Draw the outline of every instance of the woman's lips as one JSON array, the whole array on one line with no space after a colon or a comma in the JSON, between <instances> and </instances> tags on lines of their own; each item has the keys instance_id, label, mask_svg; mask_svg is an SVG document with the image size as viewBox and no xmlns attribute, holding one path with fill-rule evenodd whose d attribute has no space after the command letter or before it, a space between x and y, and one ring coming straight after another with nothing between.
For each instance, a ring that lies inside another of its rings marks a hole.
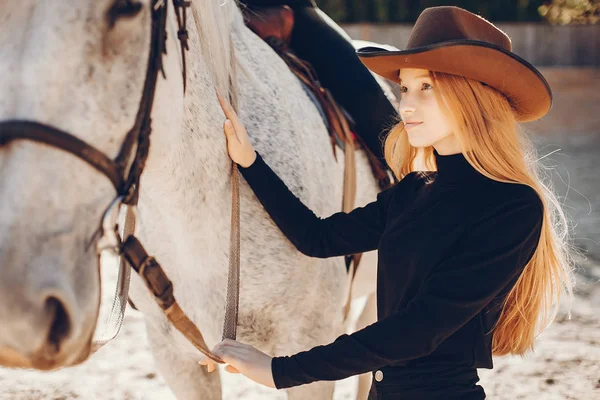
<instances>
[{"instance_id":1,"label":"woman's lips","mask_svg":"<svg viewBox=\"0 0 600 400\"><path fill-rule=\"evenodd\" d=\"M407 130L409 130L423 123L421 122L404 122L404 125Z\"/></svg>"}]
</instances>

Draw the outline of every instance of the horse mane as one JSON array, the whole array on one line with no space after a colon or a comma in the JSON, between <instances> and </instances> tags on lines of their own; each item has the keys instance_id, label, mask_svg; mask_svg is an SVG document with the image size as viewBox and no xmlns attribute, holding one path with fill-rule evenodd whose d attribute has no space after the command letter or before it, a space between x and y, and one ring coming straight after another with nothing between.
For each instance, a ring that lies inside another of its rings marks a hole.
<instances>
[{"instance_id":1,"label":"horse mane","mask_svg":"<svg viewBox=\"0 0 600 400\"><path fill-rule=\"evenodd\" d=\"M216 87L220 93L229 97L235 109L237 109L238 92L235 84L237 65L234 47L232 40L232 31L237 28L237 24L243 24L243 18L235 0L192 0L192 16L198 32L203 56L210 68Z\"/></svg>"}]
</instances>

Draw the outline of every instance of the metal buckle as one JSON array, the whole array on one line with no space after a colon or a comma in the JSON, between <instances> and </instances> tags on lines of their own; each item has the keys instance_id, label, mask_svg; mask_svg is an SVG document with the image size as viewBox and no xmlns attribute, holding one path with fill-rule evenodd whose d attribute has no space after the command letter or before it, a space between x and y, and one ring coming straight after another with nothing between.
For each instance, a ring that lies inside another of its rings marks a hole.
<instances>
[{"instance_id":1,"label":"metal buckle","mask_svg":"<svg viewBox=\"0 0 600 400\"><path fill-rule=\"evenodd\" d=\"M117 256L121 254L121 245L124 239L122 236L123 229L119 229L119 217L125 196L120 195L115 198L104 212L101 224L101 237L98 239L96 247L98 255L99 254L104 251L108 251ZM133 221L135 227L134 231L134 235L137 234L137 226L136 222L138 218L137 206L124 205L131 208Z\"/></svg>"}]
</instances>

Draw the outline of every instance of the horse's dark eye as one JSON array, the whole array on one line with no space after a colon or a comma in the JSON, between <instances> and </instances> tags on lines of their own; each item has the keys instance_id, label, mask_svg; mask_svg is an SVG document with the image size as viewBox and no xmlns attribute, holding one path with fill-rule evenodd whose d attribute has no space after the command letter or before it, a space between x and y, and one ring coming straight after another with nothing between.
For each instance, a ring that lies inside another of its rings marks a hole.
<instances>
[{"instance_id":1,"label":"horse's dark eye","mask_svg":"<svg viewBox=\"0 0 600 400\"><path fill-rule=\"evenodd\" d=\"M137 15L141 10L143 6L141 2L134 0L115 0L114 2L107 12L107 17L109 25L112 28L119 18L131 18Z\"/></svg>"}]
</instances>

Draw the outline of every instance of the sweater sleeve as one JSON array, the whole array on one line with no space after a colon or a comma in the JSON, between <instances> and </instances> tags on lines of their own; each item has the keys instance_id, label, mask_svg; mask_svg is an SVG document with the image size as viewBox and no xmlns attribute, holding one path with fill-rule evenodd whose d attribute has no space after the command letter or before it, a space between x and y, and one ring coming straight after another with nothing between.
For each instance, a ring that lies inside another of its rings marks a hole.
<instances>
[{"instance_id":1,"label":"sweater sleeve","mask_svg":"<svg viewBox=\"0 0 600 400\"><path fill-rule=\"evenodd\" d=\"M239 167L240 171L265 209L282 232L295 246L302 253L309 256L321 258L359 253L376 249L385 226L388 201L392 187L378 194L376 201L355 209L349 213L339 212L323 219L318 217L298 199L264 161L258 153L255 162L248 168Z\"/></svg>"},{"instance_id":2,"label":"sweater sleeve","mask_svg":"<svg viewBox=\"0 0 600 400\"><path fill-rule=\"evenodd\" d=\"M420 291L405 308L394 314L350 335L341 335L331 344L316 347L289 357L274 357L271 366L276 388L285 388L322 380L337 380L374 370L398 362L422 357L431 353L446 339L479 313L522 271L533 255L539 241L542 223L543 209L541 202L535 193L535 199L531 196L504 204L491 215L479 218L457 243L458 249L454 256L437 265L427 278Z\"/></svg>"}]
</instances>

